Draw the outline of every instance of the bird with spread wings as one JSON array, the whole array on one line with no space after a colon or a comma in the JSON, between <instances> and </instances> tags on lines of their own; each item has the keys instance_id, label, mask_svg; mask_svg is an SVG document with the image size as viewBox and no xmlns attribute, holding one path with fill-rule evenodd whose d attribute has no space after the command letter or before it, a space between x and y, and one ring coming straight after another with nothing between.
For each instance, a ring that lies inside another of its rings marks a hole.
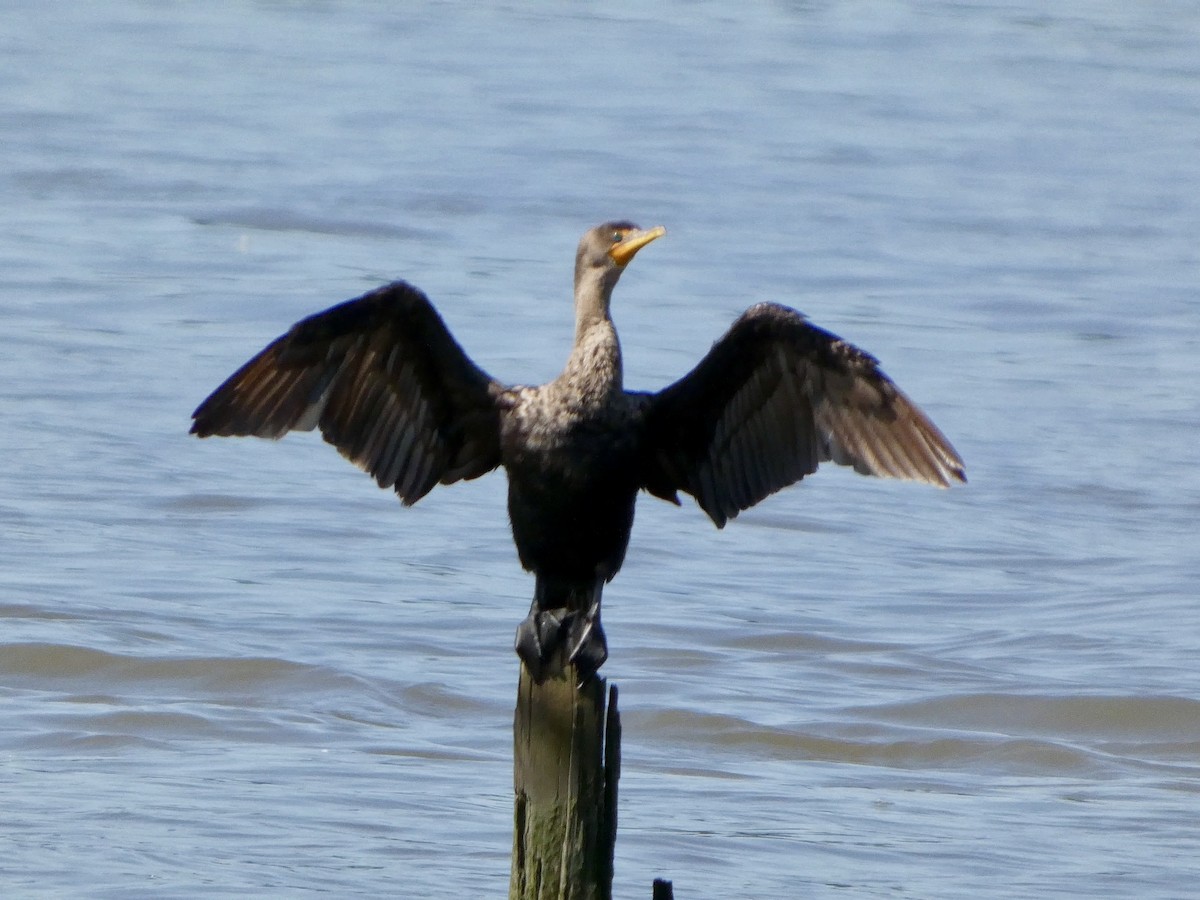
<instances>
[{"instance_id":1,"label":"bird with spread wings","mask_svg":"<svg viewBox=\"0 0 1200 900\"><path fill-rule=\"evenodd\" d=\"M678 492L690 494L718 527L768 496L816 471L822 461L850 466L862 474L918 481L942 487L965 480L963 460L931 420L882 372L876 359L783 305L762 302L746 310L690 373L657 393L625 391L619 340L609 311L613 288L635 253L666 232L618 220L588 230L578 246L575 269L575 341L566 365L557 379L538 387L504 385L479 368L460 347L425 294L399 280L302 320L238 369L194 411L192 434L278 438L290 431L319 429L326 440L410 506L436 486L478 477L502 465L507 472L509 517L520 561L536 578L531 612L517 629L516 651L537 680L573 664L581 680L591 676L608 657L600 618L601 590L622 566L632 526L636 496L641 490L678 504Z\"/></svg>"}]
</instances>

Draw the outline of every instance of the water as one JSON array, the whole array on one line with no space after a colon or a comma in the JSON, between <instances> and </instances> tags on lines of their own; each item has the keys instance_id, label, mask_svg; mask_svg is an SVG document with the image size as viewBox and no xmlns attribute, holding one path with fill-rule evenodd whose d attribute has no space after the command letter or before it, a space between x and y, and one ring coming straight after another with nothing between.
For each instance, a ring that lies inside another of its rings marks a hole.
<instances>
[{"instance_id":1,"label":"water","mask_svg":"<svg viewBox=\"0 0 1200 900\"><path fill-rule=\"evenodd\" d=\"M451 4L265 3L9 5L0 42L0 291L0 695L0 885L9 897L503 896L511 837L511 718L517 669L509 641L531 593L506 534L501 476L443 490L405 510L310 434L272 443L188 439L187 414L232 369L298 317L401 275L426 289L479 364L509 382L537 382L555 374L570 341L569 263L580 232L613 215L670 229L630 267L616 302L632 387L656 388L681 375L750 301L781 299L872 351L957 443L972 483L949 493L826 471L716 532L698 510L643 499L626 569L607 592L608 676L622 688L625 741L616 877L619 897L647 896L653 876L673 878L679 897L1185 897L1200 874L1200 700L1196 445L1200 264L1200 14L1191 4L780 4L471 8Z\"/></svg>"}]
</instances>

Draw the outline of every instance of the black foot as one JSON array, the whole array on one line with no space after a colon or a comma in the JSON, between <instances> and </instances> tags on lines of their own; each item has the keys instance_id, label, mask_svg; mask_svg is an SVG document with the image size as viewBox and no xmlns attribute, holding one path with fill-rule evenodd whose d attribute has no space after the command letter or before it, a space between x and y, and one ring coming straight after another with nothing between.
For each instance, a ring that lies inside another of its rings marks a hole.
<instances>
[{"instance_id":1,"label":"black foot","mask_svg":"<svg viewBox=\"0 0 1200 900\"><path fill-rule=\"evenodd\" d=\"M515 650L528 669L535 682L539 683L545 678L547 666L557 650L566 640L569 622L572 616L563 609L539 611L535 606L516 629Z\"/></svg>"},{"instance_id":2,"label":"black foot","mask_svg":"<svg viewBox=\"0 0 1200 900\"><path fill-rule=\"evenodd\" d=\"M515 650L528 669L535 682L540 683L559 666L574 664L582 684L592 677L608 658L606 637L600 624L598 607L594 607L586 613L568 612L564 609L539 610L534 606L516 630Z\"/></svg>"},{"instance_id":3,"label":"black foot","mask_svg":"<svg viewBox=\"0 0 1200 900\"><path fill-rule=\"evenodd\" d=\"M584 683L595 674L607 659L608 653L606 637L600 622L598 603L585 614L573 620L569 631L567 647L569 661L575 665L580 678L580 683Z\"/></svg>"}]
</instances>

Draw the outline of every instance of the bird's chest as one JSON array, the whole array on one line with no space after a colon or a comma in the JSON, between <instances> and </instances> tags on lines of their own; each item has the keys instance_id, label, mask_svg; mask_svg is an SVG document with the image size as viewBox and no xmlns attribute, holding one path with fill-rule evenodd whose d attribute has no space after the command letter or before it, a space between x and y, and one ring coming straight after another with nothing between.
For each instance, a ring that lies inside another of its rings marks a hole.
<instances>
[{"instance_id":1,"label":"bird's chest","mask_svg":"<svg viewBox=\"0 0 1200 900\"><path fill-rule=\"evenodd\" d=\"M599 574L609 578L619 567L628 540L639 482L637 455L639 432L628 411L613 403L601 409L572 409L554 402L543 408L531 403L518 414L509 415L502 429L502 457L509 483L508 504L513 533L523 565L534 571L555 571L564 577L591 579Z\"/></svg>"},{"instance_id":2,"label":"bird's chest","mask_svg":"<svg viewBox=\"0 0 1200 900\"><path fill-rule=\"evenodd\" d=\"M566 394L538 389L527 392L522 401L503 421L501 435L502 460L511 477L534 479L566 488L571 486L582 487L597 480L611 480L617 472L632 472L639 436L637 424L626 404L618 397L591 398L578 394Z\"/></svg>"}]
</instances>

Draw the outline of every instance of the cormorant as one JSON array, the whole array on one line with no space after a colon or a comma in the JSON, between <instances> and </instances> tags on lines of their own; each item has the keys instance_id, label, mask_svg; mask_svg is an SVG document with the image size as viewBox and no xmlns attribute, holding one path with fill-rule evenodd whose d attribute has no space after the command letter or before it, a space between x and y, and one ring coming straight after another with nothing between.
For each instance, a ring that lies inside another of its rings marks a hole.
<instances>
[{"instance_id":1,"label":"cormorant","mask_svg":"<svg viewBox=\"0 0 1200 900\"><path fill-rule=\"evenodd\" d=\"M626 553L639 489L679 505L678 491L692 495L717 526L831 460L861 473L920 481L943 487L965 479L963 462L946 438L879 368L877 360L784 306L763 302L749 308L688 375L657 393L625 391L618 337L609 312L612 290L635 253L666 232L618 220L590 229L579 243L575 266L575 341L559 377L541 387L507 386L485 373L463 352L424 293L402 280L301 320L233 374L195 410L191 432L199 436L251 435L276 439L293 430L320 429L326 440L410 506L437 485L475 478L503 465L508 475L508 511L520 562L537 577L532 607L517 631L516 650L537 680L569 661L584 680L608 658L599 610L603 586L617 574Z\"/></svg>"}]
</instances>

